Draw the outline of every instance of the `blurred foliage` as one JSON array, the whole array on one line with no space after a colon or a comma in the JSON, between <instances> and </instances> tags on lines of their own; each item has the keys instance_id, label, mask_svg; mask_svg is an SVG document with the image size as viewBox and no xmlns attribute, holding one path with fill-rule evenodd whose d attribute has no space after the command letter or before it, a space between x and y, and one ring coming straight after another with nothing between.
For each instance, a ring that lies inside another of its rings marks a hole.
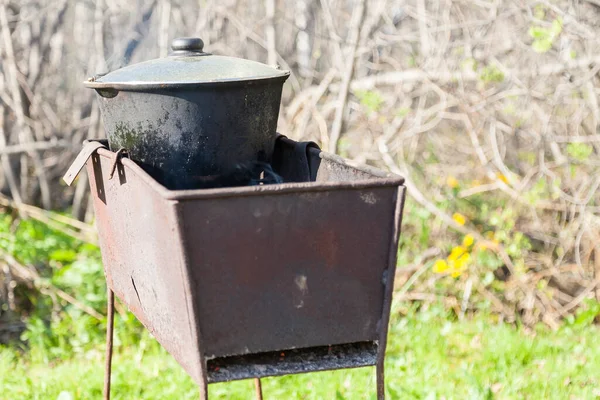
<instances>
[{"instance_id":1,"label":"blurred foliage","mask_svg":"<svg viewBox=\"0 0 600 400\"><path fill-rule=\"evenodd\" d=\"M355 63L337 153L354 160L405 174L414 196L407 199L398 258L396 315L406 316L395 322L389 360L395 379L388 388L393 398L439 398L450 393L457 398L539 398L598 397L596 346L592 346L600 309L600 291L596 286L600 262L600 147L598 140L598 24L600 9L591 2L456 2L449 8L438 2L400 4L392 10L384 4L368 8L355 56L345 59L352 2L324 12L329 2L277 4L275 50L292 72L284 90L280 118L287 135L298 140L313 140L327 147L347 61ZM243 1L197 11L196 3L126 2L23 2L12 0L8 11L20 82L28 100L22 110L41 138L79 144L84 137L103 135L92 92L83 90L80 83L91 72L108 70L167 53L168 39L201 27L211 52L265 61L269 50L262 46L264 5ZM105 287L98 249L34 220L22 219L12 211L0 215L0 249L41 276L35 288L16 280L14 305L2 304L0 321L17 319L25 322L25 330L0 357L0 375L12 398L32 398L39 391L64 398L96 398L99 394L101 349L106 324L50 292L39 292L38 287L59 289L104 315ZM129 313L121 310L117 316L117 348L124 361L115 384L123 390L122 398L192 398L196 391ZM343 374L327 391L312 390L317 378L293 377L268 384L275 397L352 398ZM38 203L43 176L27 152L11 158L24 201ZM73 154L58 148L40 152L47 178L60 175ZM54 207L68 208L76 189L61 186L51 180ZM8 145L27 145L8 108L4 110ZM75 361L50 372L48 366L70 357ZM363 372L351 372L349 383L366 382ZM216 385L219 396L244 396ZM124 61L123 51L133 45L133 58ZM132 27L145 33L129 41ZM85 195L75 215L85 215ZM77 388L90 375L91 388ZM142 364L141 372L131 380L127 377ZM554 334L538 324L543 323L555 329ZM40 54L47 56L40 71Z\"/></svg>"},{"instance_id":2,"label":"blurred foliage","mask_svg":"<svg viewBox=\"0 0 600 400\"><path fill-rule=\"evenodd\" d=\"M578 161L582 162L588 160L590 156L593 152L593 148L591 145L583 143L569 143L566 148L567 152L569 156Z\"/></svg>"},{"instance_id":3,"label":"blurred foliage","mask_svg":"<svg viewBox=\"0 0 600 400\"><path fill-rule=\"evenodd\" d=\"M553 20L550 27L537 26L533 26L529 29L528 33L533 39L532 46L533 50L539 53L545 53L549 51L558 37L562 32L563 28L563 24L562 19L558 18L558 19Z\"/></svg>"},{"instance_id":4,"label":"blurred foliage","mask_svg":"<svg viewBox=\"0 0 600 400\"><path fill-rule=\"evenodd\" d=\"M505 77L503 72L495 65L490 65L481 69L479 76L481 80L485 83L499 83L503 82Z\"/></svg>"},{"instance_id":5,"label":"blurred foliage","mask_svg":"<svg viewBox=\"0 0 600 400\"><path fill-rule=\"evenodd\" d=\"M99 248L93 245L76 240L56 230L37 220L16 218L10 214L0 214L0 250L10 254L21 264L35 269L42 278L33 289L21 283L14 289L18 294L17 308L10 311L26 322L26 328L14 345L22 350L30 350L29 356L34 362L47 363L54 359L60 359L77 354L83 354L92 349L104 339L105 319L100 321L69 302L48 292L40 293L38 287L48 287L60 289L79 301L104 315L106 306L106 289ZM141 325L130 313L116 316L122 333L120 338L130 343L138 342L135 337ZM3 314L9 312L8 305L4 303L2 309Z\"/></svg>"},{"instance_id":6,"label":"blurred foliage","mask_svg":"<svg viewBox=\"0 0 600 400\"><path fill-rule=\"evenodd\" d=\"M367 112L371 113L379 111L379 110L384 102L382 95L376 91L356 91L355 94L359 100L361 104L366 108Z\"/></svg>"},{"instance_id":7,"label":"blurred foliage","mask_svg":"<svg viewBox=\"0 0 600 400\"><path fill-rule=\"evenodd\" d=\"M497 323L494 316L483 313L469 320L460 320L440 302L419 305L402 302L395 302L396 314L392 317L386 361L387 395L389 399L436 399L445 398L482 400L493 399L539 399L596 398L600 393L600 382L597 371L600 366L600 347L594 345L600 332L597 326L590 325L591 314L582 311L577 318L580 322L566 325L555 332L542 325L529 328ZM101 396L103 369L103 347L99 344L85 354L74 354L69 358L52 362L49 369L48 364L35 362L8 349L0 347L0 397L10 399L44 400L49 399L95 399ZM112 394L114 399L197 399L197 387L184 371L146 332L141 332L135 345L117 347L114 357ZM262 379L265 398L282 399L330 399L353 400L375 399L374 369L370 367ZM209 385L210 399L250 399L253 394L253 384L251 380ZM116 324L116 336L122 341L122 325ZM590 304L589 310L597 311L598 305Z\"/></svg>"}]
</instances>

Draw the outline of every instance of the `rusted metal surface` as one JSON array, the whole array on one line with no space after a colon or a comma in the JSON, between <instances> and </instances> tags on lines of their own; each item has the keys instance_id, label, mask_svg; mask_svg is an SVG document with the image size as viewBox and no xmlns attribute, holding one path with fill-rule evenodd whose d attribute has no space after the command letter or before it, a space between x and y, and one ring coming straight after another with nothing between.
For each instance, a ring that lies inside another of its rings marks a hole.
<instances>
[{"instance_id":1,"label":"rusted metal surface","mask_svg":"<svg viewBox=\"0 0 600 400\"><path fill-rule=\"evenodd\" d=\"M86 143L63 177L63 179L69 187L73 182L79 173L86 164L89 158L95 153L97 149L105 147L105 144L96 141L86 142Z\"/></svg>"},{"instance_id":2,"label":"rusted metal surface","mask_svg":"<svg viewBox=\"0 0 600 400\"><path fill-rule=\"evenodd\" d=\"M393 293L395 273L397 263L398 245L401 230L402 214L406 193L403 187L397 194L396 203L392 225L392 234L390 237L388 267L384 272L384 279L385 291L383 305L383 312L379 329L379 347L377 356L376 371L377 399L384 400L385 396L385 369L384 362L387 345L387 338Z\"/></svg>"},{"instance_id":3,"label":"rusted metal surface","mask_svg":"<svg viewBox=\"0 0 600 400\"><path fill-rule=\"evenodd\" d=\"M192 289L196 295L196 308L206 358L295 348L322 346L334 343L349 343L378 340L378 324L381 319L384 294L383 276L388 264L388 254L395 203L395 188L373 186L361 189L341 189L315 192L308 190L264 196L238 196L180 201L176 206L179 212L184 241L184 252L189 258Z\"/></svg>"},{"instance_id":4,"label":"rusted metal surface","mask_svg":"<svg viewBox=\"0 0 600 400\"><path fill-rule=\"evenodd\" d=\"M104 148L97 151L88 166L107 281L113 290L204 390L208 381L217 381L217 375L206 367L223 360L246 359L270 353L297 351L300 362L272 363L267 375L249 367L227 376L226 380L355 366L373 365L384 357L401 212L404 195L403 179L373 169L353 166L336 157L307 146L305 153L309 182L217 189L171 191L160 185L131 160L124 158L117 168L119 178L107 179L114 154ZM314 362L306 363L307 349L354 346L358 343L367 346L362 351L346 352L331 364L323 353L316 353ZM280 137L279 146L294 146L294 142ZM286 157L288 163L300 163L292 157Z\"/></svg>"},{"instance_id":5,"label":"rusted metal surface","mask_svg":"<svg viewBox=\"0 0 600 400\"><path fill-rule=\"evenodd\" d=\"M101 149L91 159L87 166L88 170L105 273L108 285L155 337L178 361L193 379L200 383L204 380L202 353L199 346L198 324L194 319L195 314L190 287L190 280L182 249L175 205L176 201L166 200L158 193L147 186L136 174L144 174L136 165L133 172L124 162L117 170L118 174L112 180L108 177L114 153Z\"/></svg>"},{"instance_id":6,"label":"rusted metal surface","mask_svg":"<svg viewBox=\"0 0 600 400\"><path fill-rule=\"evenodd\" d=\"M263 400L263 397L262 386L260 378L254 378L255 387L255 391L256 399L259 400Z\"/></svg>"}]
</instances>

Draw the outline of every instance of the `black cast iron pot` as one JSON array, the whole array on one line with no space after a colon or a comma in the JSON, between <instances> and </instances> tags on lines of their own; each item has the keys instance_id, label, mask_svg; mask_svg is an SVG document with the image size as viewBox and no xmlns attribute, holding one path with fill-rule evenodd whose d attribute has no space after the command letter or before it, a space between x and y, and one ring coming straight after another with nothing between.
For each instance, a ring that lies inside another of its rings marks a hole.
<instances>
[{"instance_id":1,"label":"black cast iron pot","mask_svg":"<svg viewBox=\"0 0 600 400\"><path fill-rule=\"evenodd\" d=\"M283 84L290 72L256 62L237 58L214 55L203 52L203 41L198 38L179 38L172 42L172 52L168 57L135 64L88 80L84 85L97 91L110 150L126 149L130 158L137 162L151 175L169 189L189 189L209 186L221 176L229 176L237 170L250 170L258 163L270 163L273 151Z\"/></svg>"}]
</instances>

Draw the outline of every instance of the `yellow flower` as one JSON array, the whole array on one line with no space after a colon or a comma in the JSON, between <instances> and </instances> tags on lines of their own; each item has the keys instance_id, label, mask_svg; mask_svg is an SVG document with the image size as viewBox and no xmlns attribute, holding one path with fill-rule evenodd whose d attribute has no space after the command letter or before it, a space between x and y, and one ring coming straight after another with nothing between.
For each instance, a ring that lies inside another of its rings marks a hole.
<instances>
[{"instance_id":1,"label":"yellow flower","mask_svg":"<svg viewBox=\"0 0 600 400\"><path fill-rule=\"evenodd\" d=\"M470 254L466 253L459 257L455 260L454 261L454 268L461 271L465 269L470 260Z\"/></svg>"},{"instance_id":2,"label":"yellow flower","mask_svg":"<svg viewBox=\"0 0 600 400\"><path fill-rule=\"evenodd\" d=\"M509 182L507 178L504 174L500 173L497 173L496 176L497 178L506 184L510 183Z\"/></svg>"},{"instance_id":3,"label":"yellow flower","mask_svg":"<svg viewBox=\"0 0 600 400\"><path fill-rule=\"evenodd\" d=\"M454 221L458 224L462 226L463 225L466 223L466 217L463 215L459 213L454 213L454 215L452 217Z\"/></svg>"},{"instance_id":4,"label":"yellow flower","mask_svg":"<svg viewBox=\"0 0 600 400\"><path fill-rule=\"evenodd\" d=\"M463 239L463 246L468 247L472 246L474 242L474 238L471 234L467 234Z\"/></svg>"},{"instance_id":5,"label":"yellow flower","mask_svg":"<svg viewBox=\"0 0 600 400\"><path fill-rule=\"evenodd\" d=\"M440 274L445 272L450 268L445 260L437 260L434 265L433 270L436 273L440 273Z\"/></svg>"},{"instance_id":6,"label":"yellow flower","mask_svg":"<svg viewBox=\"0 0 600 400\"><path fill-rule=\"evenodd\" d=\"M448 271L453 278L457 278L466 270L471 258L466 246L455 246L447 258L448 262ZM471 240L471 245L473 240L471 234Z\"/></svg>"},{"instance_id":7,"label":"yellow flower","mask_svg":"<svg viewBox=\"0 0 600 400\"><path fill-rule=\"evenodd\" d=\"M448 257L448 261L453 262L460 258L466 252L466 248L462 246L457 246L452 249L452 250L449 256Z\"/></svg>"},{"instance_id":8,"label":"yellow flower","mask_svg":"<svg viewBox=\"0 0 600 400\"><path fill-rule=\"evenodd\" d=\"M454 177L452 176L448 176L446 180L446 184L451 188L456 188L459 184L458 180Z\"/></svg>"},{"instance_id":9,"label":"yellow flower","mask_svg":"<svg viewBox=\"0 0 600 400\"><path fill-rule=\"evenodd\" d=\"M468 251L467 247L459 245L454 247L451 251L446 260L440 259L436 261L433 267L433 272L441 274L447 273L454 278L458 277L466 270L471 258L471 256ZM471 237L471 243L473 240Z\"/></svg>"}]
</instances>

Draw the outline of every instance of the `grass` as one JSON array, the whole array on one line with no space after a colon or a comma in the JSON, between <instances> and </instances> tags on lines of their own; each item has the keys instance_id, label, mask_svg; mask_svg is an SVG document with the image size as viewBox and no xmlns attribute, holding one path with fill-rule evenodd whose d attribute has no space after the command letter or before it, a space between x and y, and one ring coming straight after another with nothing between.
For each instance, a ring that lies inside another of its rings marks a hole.
<instances>
[{"instance_id":1,"label":"grass","mask_svg":"<svg viewBox=\"0 0 600 400\"><path fill-rule=\"evenodd\" d=\"M568 326L554 332L541 327L534 332L508 325L495 323L492 317L480 315L466 321L457 321L439 307L417 312L411 311L405 316L393 318L386 362L388 396L392 399L588 399L600 397L600 348L597 344L600 331L596 325ZM0 348L0 399L97 399L101 393L103 370L103 349L99 345L92 350L49 364L33 360L30 352L20 356L14 349ZM136 346L118 346L115 354L113 376L113 399L197 399L197 388L177 364L147 333L142 333ZM262 380L266 399L375 399L374 371L371 367L352 370L315 373ZM253 395L253 385L250 381L209 385L210 399L250 399Z\"/></svg>"}]
</instances>

